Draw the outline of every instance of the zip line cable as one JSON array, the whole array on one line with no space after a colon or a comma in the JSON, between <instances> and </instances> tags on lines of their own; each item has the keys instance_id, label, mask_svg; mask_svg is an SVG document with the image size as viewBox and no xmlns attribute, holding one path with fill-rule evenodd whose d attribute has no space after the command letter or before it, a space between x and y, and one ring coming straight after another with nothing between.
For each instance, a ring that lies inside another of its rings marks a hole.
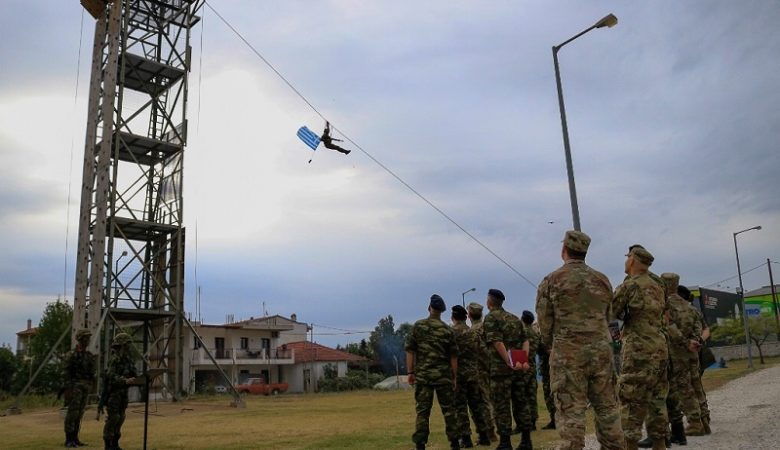
<instances>
[{"instance_id":1,"label":"zip line cable","mask_svg":"<svg viewBox=\"0 0 780 450\"><path fill-rule=\"evenodd\" d=\"M497 259L513 272L536 289L537 285L521 273L508 262L462 226L450 216L437 206L398 175L366 150L340 129L331 124L332 129L338 131L343 137L404 186L465 234L480 246ZM205 5L269 68L303 101L323 120L327 122L326 118L293 84L287 80L281 72L273 65L228 21L212 6L210 2L206 1Z\"/></svg>"},{"instance_id":2,"label":"zip line cable","mask_svg":"<svg viewBox=\"0 0 780 450\"><path fill-rule=\"evenodd\" d=\"M738 278L739 275L735 275L728 278L712 283L702 286L705 287L709 287L720 284L724 282L729 281L733 279ZM741 275L744 275L767 265L766 264L765 262L753 268L752 268L742 272Z\"/></svg>"},{"instance_id":3,"label":"zip line cable","mask_svg":"<svg viewBox=\"0 0 780 450\"><path fill-rule=\"evenodd\" d=\"M66 300L67 290L67 285L69 253L69 232L72 184L73 172L74 137L75 133L72 124L70 150L70 159L68 181L66 216L65 239L64 273L63 278L63 300ZM82 49L84 22L84 8L82 8L81 14L78 53L75 85L74 102L73 108L76 109L79 89L80 69ZM74 120L77 115L74 113Z\"/></svg>"}]
</instances>

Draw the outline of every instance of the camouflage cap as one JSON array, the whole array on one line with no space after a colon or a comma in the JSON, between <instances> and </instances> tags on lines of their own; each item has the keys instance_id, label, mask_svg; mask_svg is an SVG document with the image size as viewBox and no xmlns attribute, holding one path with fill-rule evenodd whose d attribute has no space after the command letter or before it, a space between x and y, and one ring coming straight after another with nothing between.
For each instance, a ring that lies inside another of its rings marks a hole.
<instances>
[{"instance_id":1,"label":"camouflage cap","mask_svg":"<svg viewBox=\"0 0 780 450\"><path fill-rule=\"evenodd\" d=\"M586 234L580 231L570 230L565 233L563 241L562 241L565 247L570 250L582 253L587 253L587 251L591 242L591 238Z\"/></svg>"},{"instance_id":2,"label":"camouflage cap","mask_svg":"<svg viewBox=\"0 0 780 450\"><path fill-rule=\"evenodd\" d=\"M483 311L483 306L480 304L476 302L472 302L468 304L467 308L468 312L481 314Z\"/></svg>"},{"instance_id":3,"label":"camouflage cap","mask_svg":"<svg viewBox=\"0 0 780 450\"><path fill-rule=\"evenodd\" d=\"M131 343L132 339L130 335L122 332L123 333L118 333L114 338L112 342L112 346L122 346Z\"/></svg>"},{"instance_id":4,"label":"camouflage cap","mask_svg":"<svg viewBox=\"0 0 780 450\"><path fill-rule=\"evenodd\" d=\"M666 272L661 274L661 277L668 289L672 288L676 290L679 285L679 281L680 277L677 273Z\"/></svg>"},{"instance_id":5,"label":"camouflage cap","mask_svg":"<svg viewBox=\"0 0 780 450\"><path fill-rule=\"evenodd\" d=\"M79 329L76 333L76 338L77 340L81 340L85 338L89 339L92 335L91 331L87 329Z\"/></svg>"},{"instance_id":6,"label":"camouflage cap","mask_svg":"<svg viewBox=\"0 0 780 450\"><path fill-rule=\"evenodd\" d=\"M643 264L649 266L653 264L654 258L652 254L640 245L635 245L630 248L629 256L633 255L636 260Z\"/></svg>"}]
</instances>

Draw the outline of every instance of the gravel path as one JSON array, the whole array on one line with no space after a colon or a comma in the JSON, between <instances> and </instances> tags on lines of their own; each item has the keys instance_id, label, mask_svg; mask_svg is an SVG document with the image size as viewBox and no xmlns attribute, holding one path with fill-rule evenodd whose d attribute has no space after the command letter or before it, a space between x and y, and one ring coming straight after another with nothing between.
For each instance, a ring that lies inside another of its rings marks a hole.
<instances>
[{"instance_id":1,"label":"gravel path","mask_svg":"<svg viewBox=\"0 0 780 450\"><path fill-rule=\"evenodd\" d=\"M780 365L768 368L737 379L708 394L708 400L711 411L711 427L713 431L712 435L697 437L688 437L688 446L682 447L673 445L672 447L684 450L780 450L780 429L775 424L776 419L780 414ZM586 450L597 450L599 447L594 435L586 437Z\"/></svg>"}]
</instances>

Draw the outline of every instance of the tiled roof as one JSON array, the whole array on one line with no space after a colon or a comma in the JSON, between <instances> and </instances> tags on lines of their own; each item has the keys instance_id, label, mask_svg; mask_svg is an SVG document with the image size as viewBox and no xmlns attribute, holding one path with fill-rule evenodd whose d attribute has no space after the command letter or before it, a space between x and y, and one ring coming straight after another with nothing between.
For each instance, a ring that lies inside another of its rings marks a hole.
<instances>
[{"instance_id":1,"label":"tiled roof","mask_svg":"<svg viewBox=\"0 0 780 450\"><path fill-rule=\"evenodd\" d=\"M19 336L23 336L32 335L36 334L37 330L37 327L33 327L35 328L26 329L22 331L16 333L18 337Z\"/></svg>"},{"instance_id":2,"label":"tiled roof","mask_svg":"<svg viewBox=\"0 0 780 450\"><path fill-rule=\"evenodd\" d=\"M366 359L360 356L334 349L315 343L304 341L300 341L286 344L288 350L293 349L295 353L295 361L299 362L322 361L326 362L333 361L365 361Z\"/></svg>"}]
</instances>

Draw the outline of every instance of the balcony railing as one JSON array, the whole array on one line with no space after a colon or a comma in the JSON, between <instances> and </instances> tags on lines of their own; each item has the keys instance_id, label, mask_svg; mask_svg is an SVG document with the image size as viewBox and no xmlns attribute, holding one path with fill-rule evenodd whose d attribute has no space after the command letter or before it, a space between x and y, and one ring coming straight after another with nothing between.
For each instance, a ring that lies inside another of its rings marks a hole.
<instances>
[{"instance_id":1,"label":"balcony railing","mask_svg":"<svg viewBox=\"0 0 780 450\"><path fill-rule=\"evenodd\" d=\"M249 348L245 349L229 348L209 348L208 350L219 363L223 362L247 364L294 364L295 358L293 349L270 349L259 348L255 349ZM208 362L209 358L203 348L193 349L194 357L194 362L199 364Z\"/></svg>"}]
</instances>

